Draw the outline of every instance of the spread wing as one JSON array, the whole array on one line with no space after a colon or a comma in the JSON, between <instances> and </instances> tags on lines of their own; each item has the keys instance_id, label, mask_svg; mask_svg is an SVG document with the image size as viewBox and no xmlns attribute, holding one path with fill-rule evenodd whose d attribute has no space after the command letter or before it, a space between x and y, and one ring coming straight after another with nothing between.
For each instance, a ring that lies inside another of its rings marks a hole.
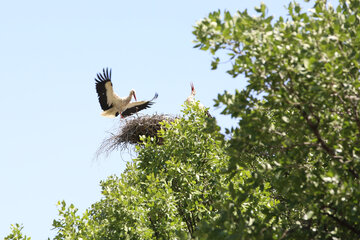
<instances>
[{"instance_id":1,"label":"spread wing","mask_svg":"<svg viewBox=\"0 0 360 240\"><path fill-rule=\"evenodd\" d=\"M110 71L106 67L106 72L104 68L103 70L103 74L99 73L97 74L97 78L95 78L96 83L95 83L98 96L98 98L101 108L105 111L109 109L113 106L114 98L115 98L111 80L111 68Z\"/></svg>"},{"instance_id":2,"label":"spread wing","mask_svg":"<svg viewBox=\"0 0 360 240\"><path fill-rule=\"evenodd\" d=\"M158 96L158 94L156 92L155 95L151 100L147 101L141 101L129 103L127 109L120 114L124 117L125 117L129 116L140 111L148 108L155 103L152 101L155 100Z\"/></svg>"}]
</instances>

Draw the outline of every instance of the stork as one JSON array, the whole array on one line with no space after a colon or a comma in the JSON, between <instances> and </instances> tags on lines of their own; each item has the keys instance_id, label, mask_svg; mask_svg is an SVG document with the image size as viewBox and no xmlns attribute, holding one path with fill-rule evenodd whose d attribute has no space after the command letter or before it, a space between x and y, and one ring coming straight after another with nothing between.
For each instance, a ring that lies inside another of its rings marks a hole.
<instances>
[{"instance_id":1,"label":"stork","mask_svg":"<svg viewBox=\"0 0 360 240\"><path fill-rule=\"evenodd\" d=\"M186 102L191 105L195 103L195 99L196 91L194 87L193 83L190 83L191 88L191 92L190 96L187 97ZM199 103L199 108L203 110L207 116L212 118L212 117L209 112L210 111L206 110L205 106L203 104Z\"/></svg>"},{"instance_id":2,"label":"stork","mask_svg":"<svg viewBox=\"0 0 360 240\"><path fill-rule=\"evenodd\" d=\"M123 119L124 118L145 109L149 108L153 104L154 104L153 100L155 100L158 96L157 92L151 100L147 101L137 101L135 90L132 89L127 97L119 97L113 90L113 85L111 81L111 68L109 72L109 70L104 68L103 70L103 74L99 73L97 74L97 78L95 78L96 83L95 84L99 102L101 107L103 111L101 114L103 116L113 118L120 115ZM136 102L130 102L133 96Z\"/></svg>"},{"instance_id":3,"label":"stork","mask_svg":"<svg viewBox=\"0 0 360 240\"><path fill-rule=\"evenodd\" d=\"M191 93L186 100L188 104L192 104L195 102L195 98L194 100L196 93L196 91L194 87L193 83L190 83L191 89ZM201 104L201 108L205 108L204 107L200 102L199 107Z\"/></svg>"}]
</instances>

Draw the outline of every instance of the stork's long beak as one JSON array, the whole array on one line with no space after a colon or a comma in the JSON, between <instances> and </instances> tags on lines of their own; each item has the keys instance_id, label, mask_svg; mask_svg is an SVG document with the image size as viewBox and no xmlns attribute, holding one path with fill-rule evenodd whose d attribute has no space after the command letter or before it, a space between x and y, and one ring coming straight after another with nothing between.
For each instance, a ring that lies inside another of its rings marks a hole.
<instances>
[{"instance_id":1,"label":"stork's long beak","mask_svg":"<svg viewBox=\"0 0 360 240\"><path fill-rule=\"evenodd\" d=\"M136 102L137 100L135 93L133 93L133 96L135 100Z\"/></svg>"},{"instance_id":2,"label":"stork's long beak","mask_svg":"<svg viewBox=\"0 0 360 240\"><path fill-rule=\"evenodd\" d=\"M190 83L191 87L191 91L194 91L194 86L192 82Z\"/></svg>"}]
</instances>

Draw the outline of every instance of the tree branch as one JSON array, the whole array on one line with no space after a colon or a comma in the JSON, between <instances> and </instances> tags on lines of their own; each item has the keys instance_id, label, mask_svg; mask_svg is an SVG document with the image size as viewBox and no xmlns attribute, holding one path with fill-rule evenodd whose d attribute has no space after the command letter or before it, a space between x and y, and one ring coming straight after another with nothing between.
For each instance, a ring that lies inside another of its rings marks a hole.
<instances>
[{"instance_id":1,"label":"tree branch","mask_svg":"<svg viewBox=\"0 0 360 240\"><path fill-rule=\"evenodd\" d=\"M335 155L335 151L326 144L321 135L318 128L319 126L319 120L315 115L316 123L310 120L309 115L303 109L302 111L299 105L298 108L301 112L302 115L305 119L309 127L312 131L316 137L318 141L321 146L325 151L327 153L331 156L337 158L343 158L339 156L337 156Z\"/></svg>"},{"instance_id":2,"label":"tree branch","mask_svg":"<svg viewBox=\"0 0 360 240\"><path fill-rule=\"evenodd\" d=\"M348 229L352 231L353 233L357 234L358 237L360 237L360 229L358 229L354 228L351 224L350 225L347 221L340 219L333 215L325 212L325 215L329 216L331 218L337 222L337 223L343 227Z\"/></svg>"}]
</instances>

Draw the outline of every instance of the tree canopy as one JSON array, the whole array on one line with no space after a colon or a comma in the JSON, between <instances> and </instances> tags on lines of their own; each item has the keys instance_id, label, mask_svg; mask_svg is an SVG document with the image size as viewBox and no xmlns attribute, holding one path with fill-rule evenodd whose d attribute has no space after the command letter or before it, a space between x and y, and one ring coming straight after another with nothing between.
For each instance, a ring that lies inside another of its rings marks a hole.
<instances>
[{"instance_id":1,"label":"tree canopy","mask_svg":"<svg viewBox=\"0 0 360 240\"><path fill-rule=\"evenodd\" d=\"M245 11L232 15L226 10L222 16L220 11L214 12L198 24L194 32L198 43L196 47L209 51L215 56L212 66L214 70L221 61L217 55L219 51L226 51L232 64L228 73L234 77L243 74L248 81L247 88L234 94L226 92L218 96L216 104L225 106L223 113L241 119L238 127L232 130L232 137L229 143L228 152L230 156L229 172L236 175L239 167L252 170L251 187L260 187L265 183L270 183L272 196L279 201L273 209L262 212L265 218L255 220L257 225L249 236L267 236L275 238L304 238L321 239L334 238L349 239L360 235L359 208L360 191L359 180L360 121L359 114L359 59L360 36L359 17L360 3L356 1L340 1L336 9L325 2L318 0L309 13L304 12L297 3L293 2L288 5L289 19L280 18L276 22L266 15L266 6L262 5L256 9L260 16L252 17ZM229 203L226 212L227 216L236 219L232 223L237 232L226 232L228 227L220 222L211 226L212 230L243 237L248 228L252 214L238 214L235 206L241 206L245 196L233 204ZM238 197L248 193L234 188L233 193Z\"/></svg>"},{"instance_id":2,"label":"tree canopy","mask_svg":"<svg viewBox=\"0 0 360 240\"><path fill-rule=\"evenodd\" d=\"M183 115L172 123L164 122L158 136L164 140L160 146L154 138L143 138L143 144L137 147L137 157L127 165L126 171L120 176L111 176L101 183L103 198L94 204L84 213L79 215L75 206L59 202L59 217L52 223L57 232L55 239L351 239L360 238L360 181L360 118L359 114L360 88L359 68L360 60L360 2L353 0L341 0L335 9L324 0L316 0L311 11L305 11L294 1L288 5L288 17L275 20L267 14L267 7L263 4L256 9L257 15L252 17L246 10L241 12L217 11L211 13L194 27L195 47L211 53L214 57L210 67L215 70L219 64L227 62L230 66L227 73L234 77L242 76L249 82L245 89L219 94L214 105L224 107L223 113L239 120L239 124L226 132L232 136L227 140L220 132L216 120L207 117L198 104L184 106ZM21 226L17 225L6 239L30 239L21 235Z\"/></svg>"}]
</instances>

